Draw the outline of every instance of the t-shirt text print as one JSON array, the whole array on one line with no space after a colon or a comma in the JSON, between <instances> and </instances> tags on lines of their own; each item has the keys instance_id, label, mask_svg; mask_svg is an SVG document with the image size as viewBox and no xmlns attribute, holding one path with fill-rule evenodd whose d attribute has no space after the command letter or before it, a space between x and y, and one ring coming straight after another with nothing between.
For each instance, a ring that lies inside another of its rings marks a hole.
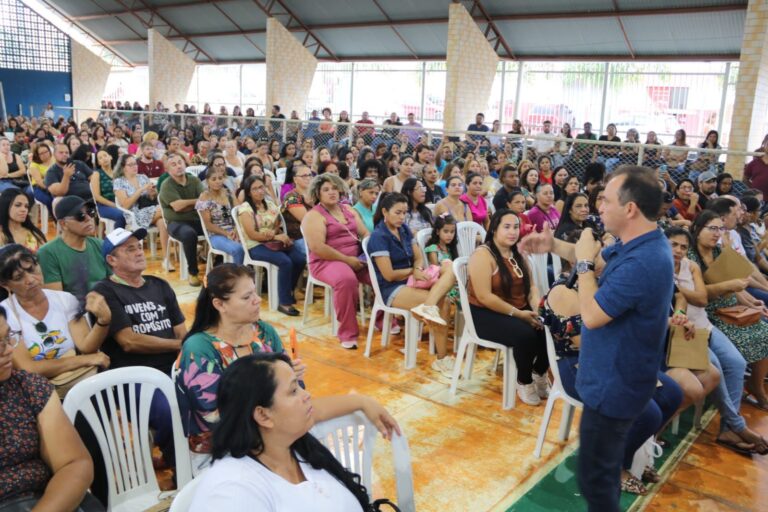
<instances>
[{"instance_id":1,"label":"t-shirt text print","mask_svg":"<svg viewBox=\"0 0 768 512\"><path fill-rule=\"evenodd\" d=\"M168 310L164 305L156 303L152 301L146 301L123 305L126 314L130 317L133 331L140 334L153 334L173 328L172 323L170 318L168 318Z\"/></svg>"}]
</instances>

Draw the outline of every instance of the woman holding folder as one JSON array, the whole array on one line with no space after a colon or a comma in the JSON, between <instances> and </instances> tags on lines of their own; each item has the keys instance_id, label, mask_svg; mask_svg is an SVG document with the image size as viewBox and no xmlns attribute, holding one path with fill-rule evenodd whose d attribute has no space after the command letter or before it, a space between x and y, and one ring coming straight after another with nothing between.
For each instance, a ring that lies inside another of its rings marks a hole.
<instances>
[{"instance_id":1,"label":"woman holding folder","mask_svg":"<svg viewBox=\"0 0 768 512\"><path fill-rule=\"evenodd\" d=\"M768 310L764 304L745 292L748 282L747 278L715 282L705 285L707 298L706 311L708 320L733 343L745 359L752 367L752 373L747 382L747 390L754 400L752 405L768 411L768 399L763 382L768 373L768 325L760 319L768 315ZM688 258L699 266L702 273L706 273L708 268L713 265L722 252L718 242L726 229L720 216L712 211L703 210L692 224L692 234L693 242L688 252ZM732 318L727 318L722 310L737 305L748 306L757 318L743 319L738 326Z\"/></svg>"},{"instance_id":2,"label":"woman holding folder","mask_svg":"<svg viewBox=\"0 0 768 512\"><path fill-rule=\"evenodd\" d=\"M746 365L746 361L727 336L709 321L705 308L708 301L706 288L700 267L686 257L691 245L691 236L687 231L679 227L671 227L665 233L670 243L674 260L676 285L678 290L684 297L687 303L684 313L697 329L708 331L708 360L720 372L720 379L712 393L712 398L717 407L721 417L720 430L716 442L740 454L758 453L764 454L768 453L768 446L761 436L747 427L746 421L740 413L741 396ZM681 315L683 310L674 312Z\"/></svg>"}]
</instances>

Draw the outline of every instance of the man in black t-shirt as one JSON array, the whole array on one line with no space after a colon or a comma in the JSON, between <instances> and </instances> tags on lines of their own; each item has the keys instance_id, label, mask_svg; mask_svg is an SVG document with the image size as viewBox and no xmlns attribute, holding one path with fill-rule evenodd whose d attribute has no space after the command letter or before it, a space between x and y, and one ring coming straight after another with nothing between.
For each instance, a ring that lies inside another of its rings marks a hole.
<instances>
[{"instance_id":1,"label":"man in black t-shirt","mask_svg":"<svg viewBox=\"0 0 768 512\"><path fill-rule=\"evenodd\" d=\"M112 313L109 332L101 350L110 356L112 368L136 366L146 366L154 368L169 376L187 330L184 323L185 319L178 304L174 291L166 281L153 276L141 276L147 267L141 241L148 235L144 228L131 232L118 227L107 236L102 247L102 253L114 273L109 278L98 282L94 287L106 300ZM161 450L166 463L172 465L174 460L172 423L169 404L162 393L156 392L152 400L149 419L151 428L155 429L155 441Z\"/></svg>"},{"instance_id":2,"label":"man in black t-shirt","mask_svg":"<svg viewBox=\"0 0 768 512\"><path fill-rule=\"evenodd\" d=\"M132 233L124 229L115 229L104 241L102 251L108 264L114 272L112 276L97 283L94 288L105 297L112 313L109 334L102 347L103 351L111 357L113 368L128 366L149 366L169 375L181 345L181 341L186 334L184 319L173 290L167 282L155 276L141 276L146 269L146 263L141 242L146 237L147 231L141 228Z\"/></svg>"}]
</instances>

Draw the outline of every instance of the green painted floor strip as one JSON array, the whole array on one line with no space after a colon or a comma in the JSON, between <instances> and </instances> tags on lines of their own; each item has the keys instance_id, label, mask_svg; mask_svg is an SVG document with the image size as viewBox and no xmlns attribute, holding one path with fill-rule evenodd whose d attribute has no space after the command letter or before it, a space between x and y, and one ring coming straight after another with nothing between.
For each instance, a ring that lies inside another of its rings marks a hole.
<instances>
[{"instance_id":1,"label":"green painted floor strip","mask_svg":"<svg viewBox=\"0 0 768 512\"><path fill-rule=\"evenodd\" d=\"M536 483L527 493L522 495L506 512L542 512L561 511L576 512L587 511L586 503L581 496L576 479L576 473L578 450L576 450ZM690 407L681 414L678 435L672 435L671 429L667 429L662 437L666 445L663 450L663 456L656 460L656 468L662 468L662 482L650 487L651 492L655 491L654 487L658 487L673 469L676 464L665 465L668 459L679 460L678 449L685 450L690 446L691 438L697 436L698 432L693 430L694 408ZM647 501L644 497L622 493L621 500L622 511L637 510L636 502ZM705 419L711 419L712 414L705 414ZM703 420L703 425L706 426L707 422Z\"/></svg>"}]
</instances>

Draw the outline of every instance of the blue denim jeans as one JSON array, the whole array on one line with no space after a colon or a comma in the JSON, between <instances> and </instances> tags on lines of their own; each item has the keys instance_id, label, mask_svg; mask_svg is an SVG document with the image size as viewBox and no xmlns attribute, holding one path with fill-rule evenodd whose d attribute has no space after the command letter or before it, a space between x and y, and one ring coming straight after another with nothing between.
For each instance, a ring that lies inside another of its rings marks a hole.
<instances>
[{"instance_id":1,"label":"blue denim jeans","mask_svg":"<svg viewBox=\"0 0 768 512\"><path fill-rule=\"evenodd\" d=\"M768 304L768 291L752 287L747 287L746 291L756 299L762 301L766 304Z\"/></svg>"},{"instance_id":2,"label":"blue denim jeans","mask_svg":"<svg viewBox=\"0 0 768 512\"><path fill-rule=\"evenodd\" d=\"M125 228L126 224L125 216L121 210L117 208L103 205L101 204L97 204L97 209L99 216L115 222L115 228Z\"/></svg>"},{"instance_id":3,"label":"blue denim jeans","mask_svg":"<svg viewBox=\"0 0 768 512\"><path fill-rule=\"evenodd\" d=\"M295 242L288 251L276 251L269 249L262 244L249 249L249 254L253 259L270 263L278 266L278 293L280 305L291 306L296 302L293 293L299 278L306 263L306 257Z\"/></svg>"},{"instance_id":4,"label":"blue denim jeans","mask_svg":"<svg viewBox=\"0 0 768 512\"><path fill-rule=\"evenodd\" d=\"M235 264L242 265L244 260L244 251L240 242L234 241L222 235L213 234L209 236L211 245L215 249L223 251L232 256Z\"/></svg>"},{"instance_id":5,"label":"blue denim jeans","mask_svg":"<svg viewBox=\"0 0 768 512\"><path fill-rule=\"evenodd\" d=\"M746 421L740 414L740 408L745 370L747 364L744 358L728 337L714 326L710 334L709 347L710 360L720 373L721 377L718 386L712 393L712 397L717 407L721 417L720 426L720 433L730 430L737 433L743 431L746 427Z\"/></svg>"}]
</instances>

